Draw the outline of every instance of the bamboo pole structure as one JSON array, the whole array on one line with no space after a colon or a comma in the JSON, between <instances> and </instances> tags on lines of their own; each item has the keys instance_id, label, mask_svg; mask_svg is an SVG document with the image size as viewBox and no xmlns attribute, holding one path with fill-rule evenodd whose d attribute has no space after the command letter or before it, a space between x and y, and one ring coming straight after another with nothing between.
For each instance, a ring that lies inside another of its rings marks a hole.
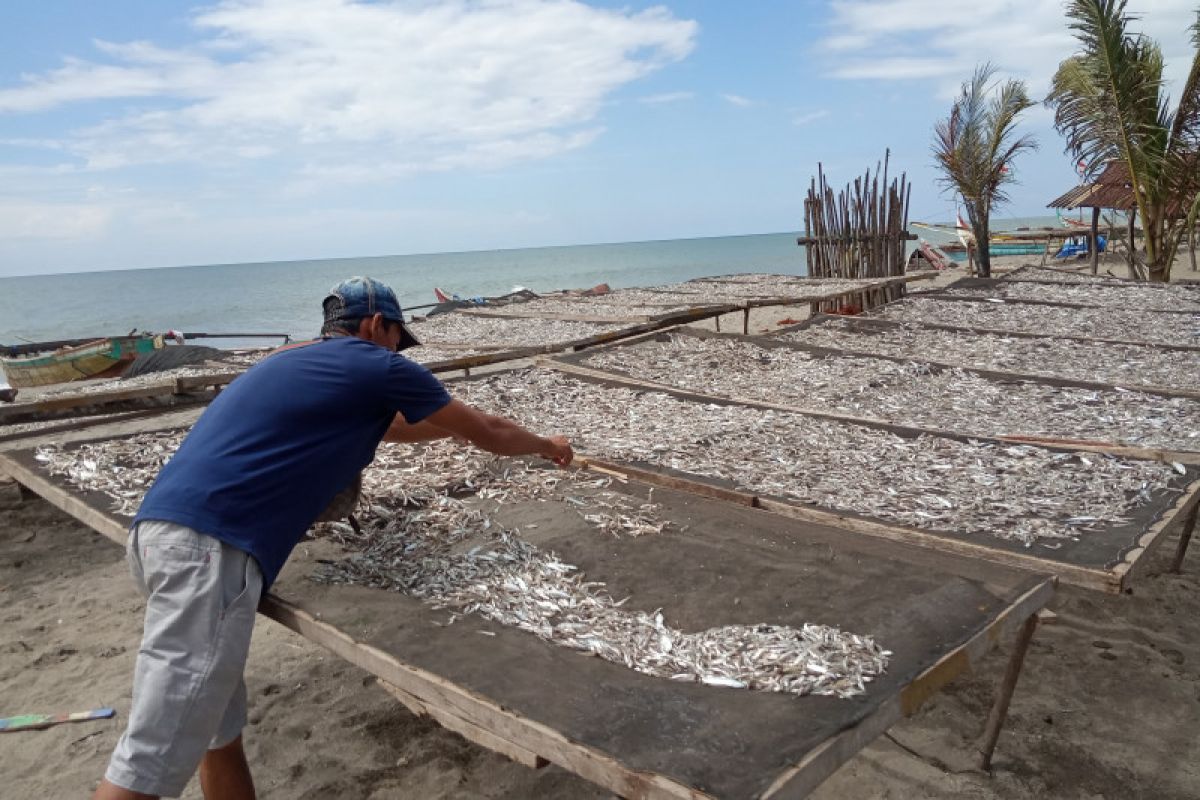
<instances>
[{"instance_id":1,"label":"bamboo pole structure","mask_svg":"<svg viewBox=\"0 0 1200 800\"><path fill-rule=\"evenodd\" d=\"M806 235L796 241L806 248L809 277L854 279L898 276L904 274L906 242L918 238L907 231L911 186L903 173L889 182L889 150L882 163L877 163L874 176L869 168L861 178L857 178L836 195L828 184L822 165L818 163L818 174L812 181L804 206Z\"/></svg>"}]
</instances>

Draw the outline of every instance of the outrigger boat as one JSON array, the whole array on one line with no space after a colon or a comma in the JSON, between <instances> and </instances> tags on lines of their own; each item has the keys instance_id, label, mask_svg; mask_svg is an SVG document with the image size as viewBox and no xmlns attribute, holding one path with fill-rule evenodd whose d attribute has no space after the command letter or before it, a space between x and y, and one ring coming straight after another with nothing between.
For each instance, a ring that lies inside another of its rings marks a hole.
<instances>
[{"instance_id":1,"label":"outrigger boat","mask_svg":"<svg viewBox=\"0 0 1200 800\"><path fill-rule=\"evenodd\" d=\"M989 239L988 245L989 253L994 256L1027 255L1041 255L1045 249L1044 241L1031 240L1026 236L1018 236L1029 231L996 232ZM959 242L939 243L940 248L949 253L963 253L976 247L975 238L969 227L959 216L954 227L918 222L909 223L914 228L935 232L943 235L956 237Z\"/></svg>"},{"instance_id":2,"label":"outrigger boat","mask_svg":"<svg viewBox=\"0 0 1200 800\"><path fill-rule=\"evenodd\" d=\"M104 338L76 345L61 347L48 353L0 357L0 365L12 387L25 388L78 380L119 375L137 355L160 349L163 345L162 335L145 334ZM27 350L36 349L35 344L21 348Z\"/></svg>"}]
</instances>

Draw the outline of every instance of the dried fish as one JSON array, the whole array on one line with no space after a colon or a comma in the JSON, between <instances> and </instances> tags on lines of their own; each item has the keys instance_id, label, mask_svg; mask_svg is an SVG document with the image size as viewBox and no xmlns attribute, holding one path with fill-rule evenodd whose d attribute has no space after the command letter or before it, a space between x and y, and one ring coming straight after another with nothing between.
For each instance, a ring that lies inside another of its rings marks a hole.
<instances>
[{"instance_id":1,"label":"dried fish","mask_svg":"<svg viewBox=\"0 0 1200 800\"><path fill-rule=\"evenodd\" d=\"M887 305L871 315L884 319L905 322L922 322L965 327L1135 342L1170 344L1200 344L1200 314L1157 314L1129 308L1080 308L1011 303L991 303L942 300L914 295L904 301Z\"/></svg>"},{"instance_id":2,"label":"dried fish","mask_svg":"<svg viewBox=\"0 0 1200 800\"><path fill-rule=\"evenodd\" d=\"M640 315L653 316L709 305L740 305L753 300L793 300L797 302L832 298L847 292L863 291L882 285L880 280L810 279L795 276L747 275L738 280L718 280L698 279L686 282L641 288L620 289L601 296L552 295L514 304L508 309L513 313L528 313L535 312L603 316Z\"/></svg>"},{"instance_id":3,"label":"dried fish","mask_svg":"<svg viewBox=\"0 0 1200 800\"><path fill-rule=\"evenodd\" d=\"M1020 434L1099 441L1178 450L1200 450L1200 400L1161 397L1139 393L1059 387L1037 382L990 379L962 369L933 369L927 365L860 356L816 356L804 351L764 347L746 340L670 335L661 338L592 352L583 362L586 366L696 392L777 403L975 435Z\"/></svg>"},{"instance_id":4,"label":"dried fish","mask_svg":"<svg viewBox=\"0 0 1200 800\"><path fill-rule=\"evenodd\" d=\"M35 450L35 458L50 475L61 475L80 491L106 494L112 501L111 508L118 515L132 517L141 503L142 498L163 466L167 463L182 441L184 431L170 431L143 433L117 439L85 443L67 449L57 444L42 445Z\"/></svg>"},{"instance_id":5,"label":"dried fish","mask_svg":"<svg viewBox=\"0 0 1200 800\"><path fill-rule=\"evenodd\" d=\"M1170 386L1195 391L1200 390L1200 353L1161 349L1148 345L1098 343L1094 344L1048 337L1028 338L998 334L939 330L915 324L907 324L891 328L858 329L852 320L830 319L808 328L781 334L782 339L849 351L907 358L917 356L926 360L971 368L997 370L1067 379L1104 382L1129 386Z\"/></svg>"},{"instance_id":6,"label":"dried fish","mask_svg":"<svg viewBox=\"0 0 1200 800\"><path fill-rule=\"evenodd\" d=\"M569 342L621 329L621 325L542 319L487 317L457 313L447 313L413 321L412 328L417 338L425 345L465 344L484 349L521 347Z\"/></svg>"},{"instance_id":7,"label":"dried fish","mask_svg":"<svg viewBox=\"0 0 1200 800\"><path fill-rule=\"evenodd\" d=\"M1065 284L1056 286L1017 281L1012 283L1000 282L991 287L947 289L944 294L952 296L975 297L992 297L1008 300L1032 300L1110 308L1170 311L1200 311L1200 292L1172 284L1159 285L1135 284Z\"/></svg>"},{"instance_id":8,"label":"dried fish","mask_svg":"<svg viewBox=\"0 0 1200 800\"><path fill-rule=\"evenodd\" d=\"M1098 275L1094 276L1086 272L1073 271L1041 267L1030 264L1026 264L1002 276L1002 280L1009 282L1029 281L1062 283L1067 284L1086 284L1124 286L1138 285L1130 281L1114 277L1110 275ZM1187 288L1181 284L1179 288Z\"/></svg>"},{"instance_id":9,"label":"dried fish","mask_svg":"<svg viewBox=\"0 0 1200 800\"><path fill-rule=\"evenodd\" d=\"M1098 517L1097 528L1130 524L1130 514L1156 494L1176 490L1174 469L1163 463L1070 453L1029 446L999 446L929 435L907 438L873 428L790 413L684 400L659 392L609 387L545 370L531 369L455 385L454 391L469 402L514 418L535 429L557 429L570 437L582 451L602 457L669 468L707 479L725 481L746 490L948 533L984 535L1031 545L1079 537L1080 531L1062 521L1082 514ZM920 498L931 494L947 501L933 508Z\"/></svg>"}]
</instances>

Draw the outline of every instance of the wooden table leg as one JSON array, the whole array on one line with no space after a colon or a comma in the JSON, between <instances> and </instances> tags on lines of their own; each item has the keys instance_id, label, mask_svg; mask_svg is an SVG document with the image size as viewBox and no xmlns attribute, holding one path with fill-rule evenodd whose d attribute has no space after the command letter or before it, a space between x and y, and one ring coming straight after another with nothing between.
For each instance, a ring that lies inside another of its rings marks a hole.
<instances>
[{"instance_id":1,"label":"wooden table leg","mask_svg":"<svg viewBox=\"0 0 1200 800\"><path fill-rule=\"evenodd\" d=\"M1198 511L1200 513L1200 504L1197 504L1192 510L1184 524L1181 530L1180 539L1175 557L1170 571L1174 573L1180 573L1184 557L1197 522Z\"/></svg>"},{"instance_id":2,"label":"wooden table leg","mask_svg":"<svg viewBox=\"0 0 1200 800\"><path fill-rule=\"evenodd\" d=\"M1037 615L1031 615L1018 633L1010 659L986 723L982 742L979 749L981 754L980 768L985 771L990 771L992 759L1001 729L1006 718L1011 700L1023 665L1024 659L1038 623Z\"/></svg>"}]
</instances>

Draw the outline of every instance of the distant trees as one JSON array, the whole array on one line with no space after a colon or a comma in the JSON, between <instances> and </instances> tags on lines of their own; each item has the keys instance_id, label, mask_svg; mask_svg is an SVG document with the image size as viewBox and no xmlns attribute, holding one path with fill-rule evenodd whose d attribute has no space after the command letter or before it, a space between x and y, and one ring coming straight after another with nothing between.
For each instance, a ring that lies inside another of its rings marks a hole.
<instances>
[{"instance_id":1,"label":"distant trees","mask_svg":"<svg viewBox=\"0 0 1200 800\"><path fill-rule=\"evenodd\" d=\"M1142 34L1130 32L1125 0L1071 0L1066 11L1082 49L1059 65L1046 104L1055 110L1055 127L1066 139L1066 151L1089 165L1093 174L1112 159L1120 159L1128 168L1144 238L1144 260L1135 259L1134 276L1153 281L1167 281L1183 235L1195 221L1195 209L1200 208L1200 8L1192 30L1196 52L1174 112L1163 85L1163 57L1159 44Z\"/></svg>"},{"instance_id":2,"label":"distant trees","mask_svg":"<svg viewBox=\"0 0 1200 800\"><path fill-rule=\"evenodd\" d=\"M961 93L952 106L949 117L936 123L933 150L935 160L943 174L942 182L960 195L977 245L979 274L984 277L992 276L988 245L990 216L994 208L1007 200L1003 187L1014 180L1012 166L1014 159L1023 151L1036 148L1036 142L1029 136L1017 136L1015 129L1019 114L1034 104L1028 98L1025 85L1021 80L1008 80L993 92L990 84L995 70L989 63L977 68L972 78L962 85Z\"/></svg>"}]
</instances>

